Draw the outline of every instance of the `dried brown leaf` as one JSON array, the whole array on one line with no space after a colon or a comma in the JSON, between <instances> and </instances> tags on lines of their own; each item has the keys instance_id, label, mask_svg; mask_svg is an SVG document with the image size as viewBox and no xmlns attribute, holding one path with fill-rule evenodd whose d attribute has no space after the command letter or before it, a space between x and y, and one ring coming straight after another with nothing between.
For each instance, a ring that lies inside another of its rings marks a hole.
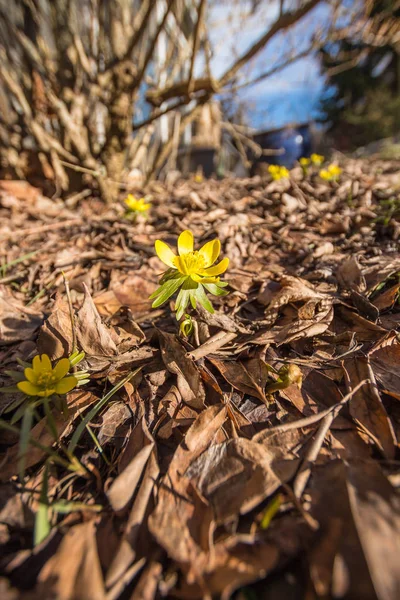
<instances>
[{"instance_id":1,"label":"dried brown leaf","mask_svg":"<svg viewBox=\"0 0 400 600\"><path fill-rule=\"evenodd\" d=\"M244 393L257 398L267 404L267 399L265 393L265 389L269 376L269 371L265 362L258 358L251 359L247 361L223 361L213 358L209 358L210 362L215 366L230 385Z\"/></svg>"},{"instance_id":2,"label":"dried brown leaf","mask_svg":"<svg viewBox=\"0 0 400 600\"><path fill-rule=\"evenodd\" d=\"M82 524L76 525L69 530L64 537L54 556L50 558L39 573L37 590L41 597L55 597L60 600L86 600L90 598L94 600L105 600L105 591L102 573L96 543L96 528L94 520Z\"/></svg>"},{"instance_id":3,"label":"dried brown leaf","mask_svg":"<svg viewBox=\"0 0 400 600\"><path fill-rule=\"evenodd\" d=\"M11 293L5 286L0 286L0 346L13 343L19 341L25 341L33 338L34 334L39 328L43 322L43 317L42 313L30 308L23 306Z\"/></svg>"},{"instance_id":4,"label":"dried brown leaf","mask_svg":"<svg viewBox=\"0 0 400 600\"><path fill-rule=\"evenodd\" d=\"M204 407L205 393L204 387L199 370L194 362L188 356L186 351L178 340L175 335L159 331L162 358L165 365L170 372L177 375L177 386L183 400L191 407L196 409L200 409Z\"/></svg>"},{"instance_id":5,"label":"dried brown leaf","mask_svg":"<svg viewBox=\"0 0 400 600\"><path fill-rule=\"evenodd\" d=\"M355 393L349 405L349 411L354 420L367 431L371 439L373 439L387 458L394 458L396 446L397 445L393 429L377 388L374 375L368 358L360 357L347 359L344 363L344 368L347 380L347 384L349 391L363 380L369 379L371 383L363 386L360 390Z\"/></svg>"}]
</instances>

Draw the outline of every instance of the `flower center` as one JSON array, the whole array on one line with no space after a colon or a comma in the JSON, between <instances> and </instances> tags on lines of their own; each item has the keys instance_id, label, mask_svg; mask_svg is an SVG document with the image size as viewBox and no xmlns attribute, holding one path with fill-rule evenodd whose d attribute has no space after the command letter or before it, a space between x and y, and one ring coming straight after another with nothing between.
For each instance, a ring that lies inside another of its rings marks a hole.
<instances>
[{"instance_id":1,"label":"flower center","mask_svg":"<svg viewBox=\"0 0 400 600\"><path fill-rule=\"evenodd\" d=\"M198 273L205 268L205 261L204 256L197 251L193 251L182 255L174 259L174 263L177 267L179 271L186 275L190 275Z\"/></svg>"},{"instance_id":2,"label":"flower center","mask_svg":"<svg viewBox=\"0 0 400 600\"><path fill-rule=\"evenodd\" d=\"M37 385L43 388L44 389L49 389L53 387L57 382L57 377L51 372L47 372L45 373L41 373L37 378Z\"/></svg>"}]
</instances>

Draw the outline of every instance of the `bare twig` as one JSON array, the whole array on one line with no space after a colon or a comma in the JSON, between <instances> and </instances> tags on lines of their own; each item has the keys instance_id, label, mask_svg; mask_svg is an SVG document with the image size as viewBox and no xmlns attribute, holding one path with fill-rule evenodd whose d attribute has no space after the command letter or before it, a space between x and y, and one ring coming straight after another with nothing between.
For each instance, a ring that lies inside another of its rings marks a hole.
<instances>
[{"instance_id":1,"label":"bare twig","mask_svg":"<svg viewBox=\"0 0 400 600\"><path fill-rule=\"evenodd\" d=\"M215 352L226 344L233 340L238 334L230 332L220 331L217 333L200 346L194 350L188 353L188 356L196 360L202 358L207 355Z\"/></svg>"},{"instance_id":2,"label":"bare twig","mask_svg":"<svg viewBox=\"0 0 400 600\"><path fill-rule=\"evenodd\" d=\"M197 12L198 14L195 29L193 36L193 46L191 59L189 71L188 84L188 95L192 94L192 89L194 69L195 61L199 46L201 30L203 25L204 15L206 4L206 0L200 0Z\"/></svg>"},{"instance_id":3,"label":"bare twig","mask_svg":"<svg viewBox=\"0 0 400 600\"><path fill-rule=\"evenodd\" d=\"M14 239L27 236L39 234L60 229L68 228L72 227L76 225L82 224L82 219L76 218L60 222L60 221L55 222L40 226L24 229L18 230L4 234L0 238L0 242L2 242L10 239Z\"/></svg>"},{"instance_id":4,"label":"bare twig","mask_svg":"<svg viewBox=\"0 0 400 600\"><path fill-rule=\"evenodd\" d=\"M311 469L312 465L316 460L320 451L325 438L335 418L336 418L343 407L363 385L371 383L369 379L365 379L352 389L341 401L330 408L323 418L316 435L309 449L304 458L301 466L296 476L294 483L294 493L297 498L301 498L311 473ZM318 414L321 416L322 412Z\"/></svg>"},{"instance_id":5,"label":"bare twig","mask_svg":"<svg viewBox=\"0 0 400 600\"><path fill-rule=\"evenodd\" d=\"M301 19L320 3L321 0L310 0L301 6L296 10L280 15L272 25L269 30L265 33L231 66L219 80L220 85L223 86L227 84L245 64L246 64L280 31L288 28Z\"/></svg>"}]
</instances>

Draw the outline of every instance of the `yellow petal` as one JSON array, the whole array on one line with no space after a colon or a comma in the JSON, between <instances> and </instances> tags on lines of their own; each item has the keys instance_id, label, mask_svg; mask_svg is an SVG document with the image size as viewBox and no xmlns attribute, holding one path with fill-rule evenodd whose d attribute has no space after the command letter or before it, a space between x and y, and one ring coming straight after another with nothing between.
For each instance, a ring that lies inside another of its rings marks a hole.
<instances>
[{"instance_id":1,"label":"yellow petal","mask_svg":"<svg viewBox=\"0 0 400 600\"><path fill-rule=\"evenodd\" d=\"M77 385L78 381L75 376L69 376L71 377L66 377L64 378L55 385L55 392L58 394L64 394L70 391Z\"/></svg>"},{"instance_id":2,"label":"yellow petal","mask_svg":"<svg viewBox=\"0 0 400 600\"><path fill-rule=\"evenodd\" d=\"M56 393L55 387L50 389L47 389L39 391L37 395L41 397L48 397Z\"/></svg>"},{"instance_id":3,"label":"yellow petal","mask_svg":"<svg viewBox=\"0 0 400 600\"><path fill-rule=\"evenodd\" d=\"M179 255L186 254L193 251L194 245L194 240L192 232L188 230L184 230L180 235L177 242L178 250Z\"/></svg>"},{"instance_id":4,"label":"yellow petal","mask_svg":"<svg viewBox=\"0 0 400 600\"><path fill-rule=\"evenodd\" d=\"M41 359L40 355L37 355L33 358L32 363L32 367L35 372L35 373L40 374L42 370L41 365Z\"/></svg>"},{"instance_id":5,"label":"yellow petal","mask_svg":"<svg viewBox=\"0 0 400 600\"><path fill-rule=\"evenodd\" d=\"M30 383L35 384L36 384L37 378L37 374L34 369L33 369L29 367L24 370L25 379L26 378Z\"/></svg>"},{"instance_id":6,"label":"yellow petal","mask_svg":"<svg viewBox=\"0 0 400 600\"><path fill-rule=\"evenodd\" d=\"M42 354L41 357L41 372L47 372L52 371L52 365L50 359L47 354Z\"/></svg>"},{"instance_id":7,"label":"yellow petal","mask_svg":"<svg viewBox=\"0 0 400 600\"><path fill-rule=\"evenodd\" d=\"M188 275L188 270L185 261L179 256L175 258L175 268L177 268L179 272L183 274L184 275Z\"/></svg>"},{"instance_id":8,"label":"yellow petal","mask_svg":"<svg viewBox=\"0 0 400 600\"><path fill-rule=\"evenodd\" d=\"M26 394L31 396L35 396L39 395L41 388L33 384L28 381L23 381L16 384L19 390Z\"/></svg>"},{"instance_id":9,"label":"yellow petal","mask_svg":"<svg viewBox=\"0 0 400 600\"><path fill-rule=\"evenodd\" d=\"M226 257L216 265L214 267L210 267L206 269L204 269L203 273L207 276L216 276L221 274L226 271L229 265L229 258Z\"/></svg>"},{"instance_id":10,"label":"yellow petal","mask_svg":"<svg viewBox=\"0 0 400 600\"><path fill-rule=\"evenodd\" d=\"M170 267L175 268L174 260L176 256L168 245L164 242L160 240L156 240L155 245L155 250L160 260Z\"/></svg>"},{"instance_id":11,"label":"yellow petal","mask_svg":"<svg viewBox=\"0 0 400 600\"><path fill-rule=\"evenodd\" d=\"M209 267L215 262L219 255L221 250L220 240L216 239L206 243L198 252L204 257L205 261L205 268Z\"/></svg>"},{"instance_id":12,"label":"yellow petal","mask_svg":"<svg viewBox=\"0 0 400 600\"><path fill-rule=\"evenodd\" d=\"M66 358L62 358L64 359L59 360L52 373L56 376L57 380L60 380L65 377L65 376L68 372L70 368L70 363L68 359Z\"/></svg>"}]
</instances>

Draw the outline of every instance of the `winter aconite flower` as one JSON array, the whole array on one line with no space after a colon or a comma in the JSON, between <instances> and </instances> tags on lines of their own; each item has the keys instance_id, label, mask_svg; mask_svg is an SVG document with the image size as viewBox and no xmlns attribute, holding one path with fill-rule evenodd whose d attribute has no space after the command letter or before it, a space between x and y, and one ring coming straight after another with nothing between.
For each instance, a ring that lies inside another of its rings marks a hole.
<instances>
[{"instance_id":1,"label":"winter aconite flower","mask_svg":"<svg viewBox=\"0 0 400 600\"><path fill-rule=\"evenodd\" d=\"M124 201L124 202L127 207L129 211L137 213L144 213L149 210L151 204L143 198L138 199L130 193Z\"/></svg>"},{"instance_id":2,"label":"winter aconite flower","mask_svg":"<svg viewBox=\"0 0 400 600\"><path fill-rule=\"evenodd\" d=\"M332 164L325 169L320 170L319 175L323 180L328 181L337 181L342 173L342 170L338 165Z\"/></svg>"},{"instance_id":3,"label":"winter aconite flower","mask_svg":"<svg viewBox=\"0 0 400 600\"><path fill-rule=\"evenodd\" d=\"M67 376L71 366L69 358L60 359L53 369L50 359L46 354L34 356L32 366L25 368L24 373L26 380L22 381L17 384L18 389L29 396L49 397L54 394L65 394L78 385L78 379L72 375Z\"/></svg>"},{"instance_id":4,"label":"winter aconite flower","mask_svg":"<svg viewBox=\"0 0 400 600\"><path fill-rule=\"evenodd\" d=\"M313 165L319 166L324 162L325 158L323 155L318 155L320 154L313 153L310 158Z\"/></svg>"},{"instance_id":5,"label":"winter aconite flower","mask_svg":"<svg viewBox=\"0 0 400 600\"><path fill-rule=\"evenodd\" d=\"M307 176L308 170L309 165L310 167L311 159L306 157L302 157L299 159L299 163L302 169L303 175L305 177Z\"/></svg>"},{"instance_id":6,"label":"winter aconite flower","mask_svg":"<svg viewBox=\"0 0 400 600\"><path fill-rule=\"evenodd\" d=\"M195 251L193 234L187 230L180 234L177 244L178 248L177 256L166 243L160 240L156 240L155 249L158 256L169 268L165 271L160 280L160 287L149 297L154 300L152 307L156 308L164 303L181 287L176 302L176 316L179 321L190 301L192 307L196 308L197 302L210 312L215 312L204 290L219 297L228 293L221 288L227 287L227 283L221 282L219 276L227 270L230 260L226 258L215 264L221 250L220 240L216 239L206 243L200 250Z\"/></svg>"},{"instance_id":7,"label":"winter aconite flower","mask_svg":"<svg viewBox=\"0 0 400 600\"><path fill-rule=\"evenodd\" d=\"M289 177L289 172L287 168L283 166L275 165L269 165L268 170L274 180L278 180Z\"/></svg>"}]
</instances>

